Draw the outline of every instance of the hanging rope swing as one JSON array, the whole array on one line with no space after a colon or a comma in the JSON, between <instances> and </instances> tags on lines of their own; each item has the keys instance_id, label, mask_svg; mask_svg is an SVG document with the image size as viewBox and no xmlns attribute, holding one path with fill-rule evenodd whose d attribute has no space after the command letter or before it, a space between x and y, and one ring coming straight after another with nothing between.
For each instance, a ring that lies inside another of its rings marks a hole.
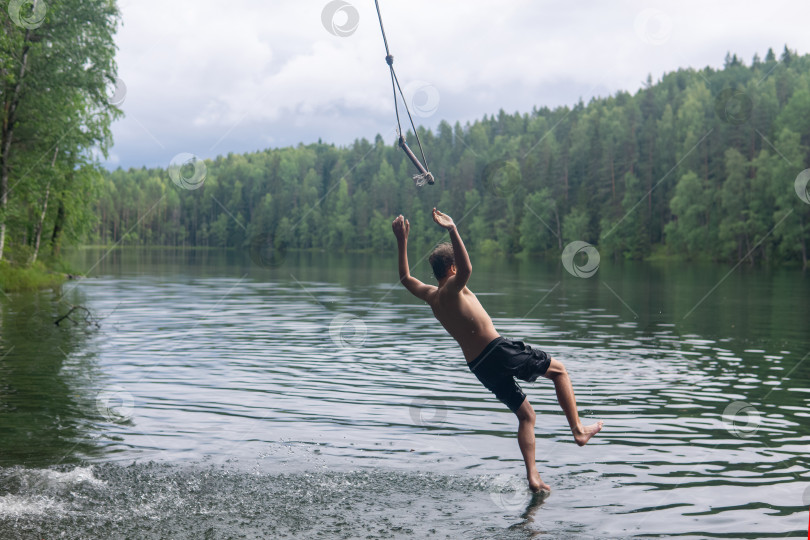
<instances>
[{"instance_id":1,"label":"hanging rope swing","mask_svg":"<svg viewBox=\"0 0 810 540\"><path fill-rule=\"evenodd\" d=\"M426 157L416 128L411 113L395 72L393 65L394 59L390 52L380 12L379 1L375 0L375 4L380 24L381 30L386 52L385 60L388 65L390 70L394 99L395 110L398 127L397 132L399 138L398 143L411 161L419 171L419 174L413 176L416 185L420 187L427 183L433 185L435 180L432 174L429 170ZM402 132L398 105L397 92L401 98L413 129L422 158L421 163L409 147Z\"/></svg>"}]
</instances>

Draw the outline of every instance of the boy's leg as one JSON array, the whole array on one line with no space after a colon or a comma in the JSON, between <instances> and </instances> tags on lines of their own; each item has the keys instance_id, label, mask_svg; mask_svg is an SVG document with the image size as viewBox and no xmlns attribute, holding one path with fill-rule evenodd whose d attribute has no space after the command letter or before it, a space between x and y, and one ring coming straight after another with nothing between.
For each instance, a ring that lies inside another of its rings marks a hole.
<instances>
[{"instance_id":1,"label":"boy's leg","mask_svg":"<svg viewBox=\"0 0 810 540\"><path fill-rule=\"evenodd\" d=\"M536 467L535 456L535 435L534 431L536 415L528 399L524 399L520 407L516 412L519 421L518 436L518 441L524 460L526 466L527 476L531 490L535 492L542 490L550 491L550 487L542 481Z\"/></svg>"},{"instance_id":2,"label":"boy's leg","mask_svg":"<svg viewBox=\"0 0 810 540\"><path fill-rule=\"evenodd\" d=\"M552 380L555 386L558 401L565 414L577 444L581 446L585 445L591 437L600 431L603 425L602 421L586 426L582 425L578 415L575 397L572 385L566 369L562 363L552 358L549 367L544 376Z\"/></svg>"}]
</instances>

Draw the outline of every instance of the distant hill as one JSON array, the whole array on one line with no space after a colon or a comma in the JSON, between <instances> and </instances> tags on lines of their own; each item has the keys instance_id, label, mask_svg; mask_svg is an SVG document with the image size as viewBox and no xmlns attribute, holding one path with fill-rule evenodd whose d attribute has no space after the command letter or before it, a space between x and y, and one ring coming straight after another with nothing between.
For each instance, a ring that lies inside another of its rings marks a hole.
<instances>
[{"instance_id":1,"label":"distant hill","mask_svg":"<svg viewBox=\"0 0 810 540\"><path fill-rule=\"evenodd\" d=\"M362 139L345 148L316 144L222 157L197 164L180 169L173 182L166 170L120 170L107 173L98 206L100 220L91 241L107 243L240 247L268 243L278 248L307 248L394 250L390 221L400 212L411 220L413 242L427 243L441 237L430 221L429 210L435 205L455 218L468 245L486 253L558 253L568 243L577 239L596 245L602 257L643 258L664 252L685 258L807 264L807 242L810 235L810 199L799 174L810 166L810 55L801 56L785 47L779 57L771 50L747 64L735 55L727 55L723 69L678 69L633 94L622 92L568 108L536 108L528 114L499 112L468 125L442 123L436 131L419 131L437 184L416 188L410 177L415 171L392 141Z\"/></svg>"}]
</instances>

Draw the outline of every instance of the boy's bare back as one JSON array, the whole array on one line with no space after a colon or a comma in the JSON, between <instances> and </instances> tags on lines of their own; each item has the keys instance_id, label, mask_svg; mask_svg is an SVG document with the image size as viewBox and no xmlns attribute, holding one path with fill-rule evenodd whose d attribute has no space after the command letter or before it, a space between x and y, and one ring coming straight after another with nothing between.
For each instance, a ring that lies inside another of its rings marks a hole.
<instances>
[{"instance_id":1,"label":"boy's bare back","mask_svg":"<svg viewBox=\"0 0 810 540\"><path fill-rule=\"evenodd\" d=\"M459 343L467 362L473 361L491 341L499 336L489 316L472 291L465 286L459 293L450 292L439 285L426 300L431 307L434 315L451 336Z\"/></svg>"},{"instance_id":2,"label":"boy's bare back","mask_svg":"<svg viewBox=\"0 0 810 540\"><path fill-rule=\"evenodd\" d=\"M446 275L436 275L439 282L439 287L425 284L410 275L407 258L407 240L410 226L408 221L400 215L391 224L398 241L399 249L399 266L400 280L409 291L429 304L436 318L459 344L467 361L472 362L490 342L499 336L489 316L476 297L466 286L472 270L468 254L451 217L433 208L433 219L440 226L448 230L453 248L453 262L446 270Z\"/></svg>"}]
</instances>

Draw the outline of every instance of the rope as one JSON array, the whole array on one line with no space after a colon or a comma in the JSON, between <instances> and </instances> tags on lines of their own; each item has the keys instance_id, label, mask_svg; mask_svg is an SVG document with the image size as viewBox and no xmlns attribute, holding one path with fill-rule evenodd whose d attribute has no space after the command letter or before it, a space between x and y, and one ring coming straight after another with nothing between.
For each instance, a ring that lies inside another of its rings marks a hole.
<instances>
[{"instance_id":1,"label":"rope","mask_svg":"<svg viewBox=\"0 0 810 540\"><path fill-rule=\"evenodd\" d=\"M395 58L391 55L382 19L378 0L374 0L377 12L386 53L385 59L390 71L394 99L395 111L398 127L397 131L399 138L399 144L417 167L421 173L413 177L418 186L422 186L426 182L433 184L434 180L433 176L429 171L428 163L413 119L393 65ZM397 92L398 90L417 141L424 166L419 162L407 146L402 130L398 104Z\"/></svg>"}]
</instances>

